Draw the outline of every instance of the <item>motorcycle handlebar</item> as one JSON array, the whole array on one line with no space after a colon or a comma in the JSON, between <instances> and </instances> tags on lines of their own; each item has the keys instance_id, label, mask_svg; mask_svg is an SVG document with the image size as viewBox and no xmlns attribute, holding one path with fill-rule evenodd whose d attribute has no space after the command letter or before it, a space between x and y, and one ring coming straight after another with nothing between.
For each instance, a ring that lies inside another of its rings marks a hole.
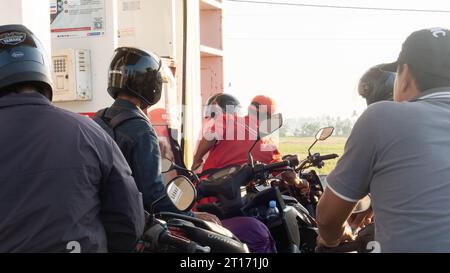
<instances>
[{"instance_id":1,"label":"motorcycle handlebar","mask_svg":"<svg viewBox=\"0 0 450 273\"><path fill-rule=\"evenodd\" d=\"M329 155L319 156L317 158L318 161L322 161L334 159L338 157L338 155L336 154L327 154Z\"/></svg>"},{"instance_id":2,"label":"motorcycle handlebar","mask_svg":"<svg viewBox=\"0 0 450 273\"><path fill-rule=\"evenodd\" d=\"M288 160L284 160L282 161L270 164L265 165L263 168L264 171L269 171L277 169L280 169L286 167L291 166L291 162Z\"/></svg>"},{"instance_id":3,"label":"motorcycle handlebar","mask_svg":"<svg viewBox=\"0 0 450 273\"><path fill-rule=\"evenodd\" d=\"M298 167L296 167L296 171L300 171L304 169L307 164L311 164L311 166L319 167L323 167L323 161L334 159L340 156L336 154L330 154L321 156L321 155L317 153L318 154L311 155L301 161Z\"/></svg>"}]
</instances>

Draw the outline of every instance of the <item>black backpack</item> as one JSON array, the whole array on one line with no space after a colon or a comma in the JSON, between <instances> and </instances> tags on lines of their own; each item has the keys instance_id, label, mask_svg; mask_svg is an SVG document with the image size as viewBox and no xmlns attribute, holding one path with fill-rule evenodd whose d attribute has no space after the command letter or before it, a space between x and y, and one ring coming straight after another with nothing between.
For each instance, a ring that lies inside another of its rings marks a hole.
<instances>
[{"instance_id":1,"label":"black backpack","mask_svg":"<svg viewBox=\"0 0 450 273\"><path fill-rule=\"evenodd\" d=\"M108 109L108 107L97 112L93 118L94 121L98 124L115 140L117 135L115 129L119 126L124 122L130 120L137 119L141 119L146 121L150 125L151 125L148 119L140 112L136 110L132 110L119 113L119 114L110 120L104 117ZM176 165L186 168L183 158L183 150L175 139L170 135L170 145L175 158L174 159ZM187 175L188 174L183 172L179 171L178 172L183 175ZM168 130L171 131L171 129Z\"/></svg>"},{"instance_id":2,"label":"black backpack","mask_svg":"<svg viewBox=\"0 0 450 273\"><path fill-rule=\"evenodd\" d=\"M106 109L99 110L92 119L98 124L115 140L116 140L116 134L115 129L119 126L124 122L130 120L136 119L140 119L144 120L148 123L149 123L148 119L144 116L139 111L133 110L122 112L113 118L109 120L110 119L105 118L105 115L108 109L109 108L104 108Z\"/></svg>"}]
</instances>

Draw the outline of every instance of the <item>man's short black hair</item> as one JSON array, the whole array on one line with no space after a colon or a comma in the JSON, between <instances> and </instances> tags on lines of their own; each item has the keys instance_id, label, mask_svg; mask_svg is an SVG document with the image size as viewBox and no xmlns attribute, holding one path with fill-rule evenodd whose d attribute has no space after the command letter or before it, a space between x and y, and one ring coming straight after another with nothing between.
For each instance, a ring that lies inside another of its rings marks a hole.
<instances>
[{"instance_id":1,"label":"man's short black hair","mask_svg":"<svg viewBox=\"0 0 450 273\"><path fill-rule=\"evenodd\" d=\"M50 92L51 92L45 85L39 82L22 82L24 83L20 83L8 86L5 87L0 89L0 97L1 97L14 93L19 93L23 92L26 87L31 88L47 97L49 91Z\"/></svg>"}]
</instances>

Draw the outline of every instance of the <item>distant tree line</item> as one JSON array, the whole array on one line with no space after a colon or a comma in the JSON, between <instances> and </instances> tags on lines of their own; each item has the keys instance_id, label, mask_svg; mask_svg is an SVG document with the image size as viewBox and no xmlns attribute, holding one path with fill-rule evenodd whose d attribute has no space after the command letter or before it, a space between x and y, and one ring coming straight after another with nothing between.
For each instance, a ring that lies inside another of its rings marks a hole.
<instances>
[{"instance_id":1,"label":"distant tree line","mask_svg":"<svg viewBox=\"0 0 450 273\"><path fill-rule=\"evenodd\" d=\"M279 132L281 137L287 136L304 137L310 137L314 136L319 129L328 126L333 126L335 129L334 136L345 137L349 136L354 125L355 119L354 117L350 118L333 117L329 116L324 117L311 119L299 118L294 119L290 118L286 119L282 127Z\"/></svg>"}]
</instances>

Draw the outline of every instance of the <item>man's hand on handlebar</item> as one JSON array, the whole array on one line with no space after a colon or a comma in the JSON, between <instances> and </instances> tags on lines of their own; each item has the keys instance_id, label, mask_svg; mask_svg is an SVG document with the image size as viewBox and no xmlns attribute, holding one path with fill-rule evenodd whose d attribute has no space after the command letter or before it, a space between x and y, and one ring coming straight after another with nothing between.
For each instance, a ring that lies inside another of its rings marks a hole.
<instances>
[{"instance_id":1,"label":"man's hand on handlebar","mask_svg":"<svg viewBox=\"0 0 450 273\"><path fill-rule=\"evenodd\" d=\"M369 208L369 209L363 212L357 213L352 214L347 221L350 226L354 229L361 228L363 228L368 225L372 223L373 217L374 216L372 208Z\"/></svg>"},{"instance_id":2,"label":"man's hand on handlebar","mask_svg":"<svg viewBox=\"0 0 450 273\"><path fill-rule=\"evenodd\" d=\"M213 214L212 214L205 212L193 212L193 213L195 217L205 221L208 221L219 225L223 225L222 224L218 217Z\"/></svg>"},{"instance_id":3,"label":"man's hand on handlebar","mask_svg":"<svg viewBox=\"0 0 450 273\"><path fill-rule=\"evenodd\" d=\"M295 185L301 192L302 195L306 195L309 193L310 189L309 183L305 180L299 178L295 171L291 170L285 170L281 175L282 179L291 185Z\"/></svg>"},{"instance_id":4,"label":"man's hand on handlebar","mask_svg":"<svg viewBox=\"0 0 450 273\"><path fill-rule=\"evenodd\" d=\"M320 233L317 237L316 242L317 247L334 248L338 247L341 243L346 242L353 242L355 239L350 227L348 226L347 225L342 236L341 237L341 238L334 242L326 242L320 235Z\"/></svg>"}]
</instances>

